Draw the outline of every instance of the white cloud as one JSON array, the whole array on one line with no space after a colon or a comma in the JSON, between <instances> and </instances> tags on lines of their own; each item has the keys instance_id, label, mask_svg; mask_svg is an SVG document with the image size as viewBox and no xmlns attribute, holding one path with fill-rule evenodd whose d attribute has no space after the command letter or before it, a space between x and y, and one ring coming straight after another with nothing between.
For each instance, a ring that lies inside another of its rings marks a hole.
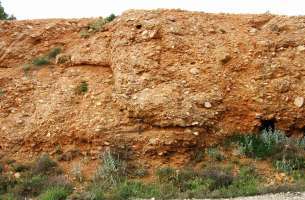
<instances>
[{"instance_id":1,"label":"white cloud","mask_svg":"<svg viewBox=\"0 0 305 200\"><path fill-rule=\"evenodd\" d=\"M305 15L305 0L222 0L152 0L148 1L140 0L66 0L1 0L2 3L8 13L13 14L19 19L48 18L74 18L104 16L108 15L111 13L119 14L124 11L131 8L140 9L171 8L179 8L187 10L210 12L244 13L262 13L269 11L276 14L297 15Z\"/></svg>"}]
</instances>

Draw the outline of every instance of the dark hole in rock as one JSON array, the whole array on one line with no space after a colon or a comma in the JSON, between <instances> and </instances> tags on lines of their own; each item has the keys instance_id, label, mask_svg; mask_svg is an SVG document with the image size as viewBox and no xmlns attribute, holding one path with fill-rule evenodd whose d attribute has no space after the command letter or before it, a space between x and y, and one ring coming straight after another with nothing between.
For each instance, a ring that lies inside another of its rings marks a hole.
<instances>
[{"instance_id":1,"label":"dark hole in rock","mask_svg":"<svg viewBox=\"0 0 305 200\"><path fill-rule=\"evenodd\" d=\"M138 29L141 29L142 27L142 25L138 24L140 25L136 25L137 30Z\"/></svg>"},{"instance_id":2,"label":"dark hole in rock","mask_svg":"<svg viewBox=\"0 0 305 200\"><path fill-rule=\"evenodd\" d=\"M270 130L274 131L275 129L275 121L276 123L275 119L272 119L268 120L261 120L261 124L259 128L260 131L265 130Z\"/></svg>"}]
</instances>

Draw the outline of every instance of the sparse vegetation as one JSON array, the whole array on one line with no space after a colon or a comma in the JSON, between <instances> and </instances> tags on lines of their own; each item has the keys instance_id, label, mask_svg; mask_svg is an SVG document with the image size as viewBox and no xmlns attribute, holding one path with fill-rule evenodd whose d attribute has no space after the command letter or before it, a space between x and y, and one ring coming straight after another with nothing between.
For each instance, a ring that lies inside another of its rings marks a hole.
<instances>
[{"instance_id":1,"label":"sparse vegetation","mask_svg":"<svg viewBox=\"0 0 305 200\"><path fill-rule=\"evenodd\" d=\"M233 141L237 142L239 146L241 152L245 155L252 158L259 159L270 159L274 165L276 169L286 172L292 172L295 170L301 170L305 169L305 159L304 138L290 138L286 136L283 132L276 130L272 131L271 129L268 130L263 130L261 134L257 135L245 135L234 137Z\"/></svg>"},{"instance_id":2,"label":"sparse vegetation","mask_svg":"<svg viewBox=\"0 0 305 200\"><path fill-rule=\"evenodd\" d=\"M62 50L58 47L52 48L49 52L44 55L37 57L32 60L30 64L28 63L23 65L22 68L24 72L25 75L27 76L31 70L37 68L48 65L52 63L52 59L53 61L59 53L60 54Z\"/></svg>"},{"instance_id":3,"label":"sparse vegetation","mask_svg":"<svg viewBox=\"0 0 305 200\"><path fill-rule=\"evenodd\" d=\"M147 183L145 184L138 181L129 181L126 172L126 165L122 165L123 161L119 161L117 157L113 156L109 150L102 155L103 165L98 169L96 178L93 181L92 185L88 188L91 199L122 199L145 198L150 198L154 197L158 199L187 198L227 197L246 196L256 194L263 191L260 185L261 178L257 175L254 168L240 167L239 172L234 175L232 167L207 167L201 170L195 170L191 168L180 169L176 169L169 167L163 167L156 170L156 178L155 182Z\"/></svg>"},{"instance_id":4,"label":"sparse vegetation","mask_svg":"<svg viewBox=\"0 0 305 200\"><path fill-rule=\"evenodd\" d=\"M82 29L80 32L80 37L83 38L87 38L91 35L90 34L87 29Z\"/></svg>"},{"instance_id":5,"label":"sparse vegetation","mask_svg":"<svg viewBox=\"0 0 305 200\"><path fill-rule=\"evenodd\" d=\"M117 16L116 15L112 13L113 14L111 14L105 18L105 21L109 23L110 22L114 20Z\"/></svg>"},{"instance_id":6,"label":"sparse vegetation","mask_svg":"<svg viewBox=\"0 0 305 200\"><path fill-rule=\"evenodd\" d=\"M86 93L88 90L88 85L87 81L80 81L82 82L78 85L77 86L75 89L75 93L79 95L82 94Z\"/></svg>"},{"instance_id":7,"label":"sparse vegetation","mask_svg":"<svg viewBox=\"0 0 305 200\"><path fill-rule=\"evenodd\" d=\"M232 165L225 166L220 162L226 159L219 148L216 146L207 150L207 155L213 159L216 163L212 166L205 167L203 170L195 171L192 169L176 169L169 167L160 168L156 172L156 182L145 184L138 182L131 182L125 179L116 183L111 190L111 195L106 191L103 192L104 198L109 199L147 198L153 197L162 199L177 198L209 198L245 196L267 193L273 191L289 191L289 189L298 190L302 190L304 184L298 183L300 187L295 184L288 184L275 187L271 186L268 188L264 187L264 178L258 175L255 168L251 167L240 166L240 163L235 163L235 168L237 167L239 171L233 170ZM304 139L294 139L286 137L281 131L264 131L259 135L244 135L233 138L235 139L230 138L230 142L234 147L236 143L243 154L251 158L258 159L271 159L271 162L278 160L278 168L293 173L297 180L303 180L300 171L304 165L301 158L304 153L299 153L304 150L303 143ZM291 150L293 143L295 151ZM286 159L290 161L285 163ZM282 165L279 165L280 161Z\"/></svg>"},{"instance_id":8,"label":"sparse vegetation","mask_svg":"<svg viewBox=\"0 0 305 200\"><path fill-rule=\"evenodd\" d=\"M0 88L0 97L4 95L4 91Z\"/></svg>"},{"instance_id":9,"label":"sparse vegetation","mask_svg":"<svg viewBox=\"0 0 305 200\"><path fill-rule=\"evenodd\" d=\"M72 193L72 187L68 180L63 176L58 174L62 173L57 164L46 155L43 155L34 162L27 164L22 164L14 162L9 164L10 169L15 173L9 173L9 171L4 171L0 176L0 199L18 199L31 198L36 197L42 195L40 199L52 199L56 200L61 199L65 199L66 195ZM59 199L64 193L65 195L65 197ZM62 192L65 191L65 193Z\"/></svg>"},{"instance_id":10,"label":"sparse vegetation","mask_svg":"<svg viewBox=\"0 0 305 200\"><path fill-rule=\"evenodd\" d=\"M103 153L102 158L102 164L98 169L95 176L94 181L97 183L107 187L111 186L115 186L122 182L126 179L126 163L120 159L117 155L111 153L109 149Z\"/></svg>"},{"instance_id":11,"label":"sparse vegetation","mask_svg":"<svg viewBox=\"0 0 305 200\"><path fill-rule=\"evenodd\" d=\"M74 178L79 182L83 182L84 180L84 176L82 170L81 163L78 163L74 165L72 171Z\"/></svg>"},{"instance_id":12,"label":"sparse vegetation","mask_svg":"<svg viewBox=\"0 0 305 200\"><path fill-rule=\"evenodd\" d=\"M207 155L213 159L213 160L220 161L224 159L224 157L220 152L218 148L212 147L214 148L208 148L207 151Z\"/></svg>"},{"instance_id":13,"label":"sparse vegetation","mask_svg":"<svg viewBox=\"0 0 305 200\"><path fill-rule=\"evenodd\" d=\"M34 66L39 66L48 65L50 62L48 58L43 56L42 57L38 57L33 60L32 63Z\"/></svg>"},{"instance_id":14,"label":"sparse vegetation","mask_svg":"<svg viewBox=\"0 0 305 200\"><path fill-rule=\"evenodd\" d=\"M227 162L228 157L222 157L222 159L217 159L218 155L224 155L223 149L216 145L206 151L208 155L203 158L208 160L213 159L213 163L195 169L190 167L179 169L167 166L156 169L155 174L155 180L148 183L141 182L138 178L144 177L148 173L144 167L139 164L128 164L126 155L120 151L110 150L106 150L101 157L101 164L97 169L95 176L84 192L72 194L78 199L96 200L145 198L168 199L179 198L183 199L192 198L228 198L240 196L247 196L267 193L272 192L301 191L305 191L304 162L304 138L296 139L287 137L282 133L278 131L263 131L261 135L241 136L230 138L227 145L244 149L243 154L238 154L239 157L245 157L259 161L270 161L270 165L274 164L275 170L279 170L286 173L292 177L294 181L290 183L277 185L265 186L266 177L261 177L254 166L240 162ZM34 162L35 163L22 165L15 162L10 162L11 169L15 172L21 173L21 177L17 178L8 173L0 173L0 198L11 199L17 199L20 197L37 197L43 200L55 200L66 199L72 191L72 186L66 178L62 175L57 164L46 155L43 155ZM83 182L80 166L76 166L73 173L77 182ZM257 157L248 151L250 150L259 153ZM258 140L264 144L257 144ZM6 168L2 167L2 171Z\"/></svg>"},{"instance_id":15,"label":"sparse vegetation","mask_svg":"<svg viewBox=\"0 0 305 200\"><path fill-rule=\"evenodd\" d=\"M50 158L47 154L43 154L42 156L37 159L34 163L32 167L32 170L33 174L44 174L42 175L53 173L55 172L56 173L58 172L57 163L51 159Z\"/></svg>"},{"instance_id":16,"label":"sparse vegetation","mask_svg":"<svg viewBox=\"0 0 305 200\"><path fill-rule=\"evenodd\" d=\"M23 67L24 75L26 75L27 76L31 69L31 65L29 64L24 64Z\"/></svg>"},{"instance_id":17,"label":"sparse vegetation","mask_svg":"<svg viewBox=\"0 0 305 200\"><path fill-rule=\"evenodd\" d=\"M56 187L52 187L47 189L45 192L40 195L39 199L42 200L65 200L71 192L71 191L66 188L57 186Z\"/></svg>"},{"instance_id":18,"label":"sparse vegetation","mask_svg":"<svg viewBox=\"0 0 305 200\"><path fill-rule=\"evenodd\" d=\"M47 57L48 59L52 59L56 58L57 55L61 53L61 48L57 47L54 48L48 53Z\"/></svg>"},{"instance_id":19,"label":"sparse vegetation","mask_svg":"<svg viewBox=\"0 0 305 200\"><path fill-rule=\"evenodd\" d=\"M94 21L95 22L90 23L86 29L82 29L80 32L80 36L83 38L88 38L92 32L98 32L103 30L105 24L106 24L114 20L117 16L113 14L110 15L106 17L105 18L101 17Z\"/></svg>"}]
</instances>

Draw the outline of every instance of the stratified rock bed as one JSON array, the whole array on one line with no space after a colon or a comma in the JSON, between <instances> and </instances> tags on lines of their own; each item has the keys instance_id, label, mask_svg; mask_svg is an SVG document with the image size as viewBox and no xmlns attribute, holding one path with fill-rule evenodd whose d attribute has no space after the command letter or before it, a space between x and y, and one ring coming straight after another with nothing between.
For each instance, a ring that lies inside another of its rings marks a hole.
<instances>
[{"instance_id":1,"label":"stratified rock bed","mask_svg":"<svg viewBox=\"0 0 305 200\"><path fill-rule=\"evenodd\" d=\"M206 146L226 136L236 133L256 132L268 123L290 134L298 134L304 132L305 122L304 102L305 92L305 17L291 17L266 14L262 15L244 15L212 14L174 10L129 10L97 32L89 31L89 38L81 37L80 32L97 19L64 20L0 21L0 151L24 158L34 156L43 151L53 153L58 145L65 151L80 150L80 155L90 156L94 161L105 147L114 145L127 144L133 149L135 158L150 156L150 158L169 155L176 153L186 157L184 153L200 146ZM25 72L24 66L36 57L46 53L55 47L60 47L64 50L56 59L64 58L70 60L62 64L53 62L49 66ZM89 91L83 95L75 95L75 87L82 81L88 81ZM185 162L185 158L176 158L177 165Z\"/></svg>"}]
</instances>

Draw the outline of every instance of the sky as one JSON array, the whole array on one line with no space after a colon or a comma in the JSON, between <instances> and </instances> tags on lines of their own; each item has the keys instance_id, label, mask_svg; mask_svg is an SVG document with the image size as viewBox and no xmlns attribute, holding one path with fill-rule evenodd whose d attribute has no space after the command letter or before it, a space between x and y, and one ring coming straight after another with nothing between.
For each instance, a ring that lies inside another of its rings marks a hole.
<instances>
[{"instance_id":1,"label":"sky","mask_svg":"<svg viewBox=\"0 0 305 200\"><path fill-rule=\"evenodd\" d=\"M305 15L305 0L148 0L80 0L0 0L7 13L15 15L19 19L31 19L54 18L75 18L90 17L107 16L112 13L118 15L128 9L145 9L168 8L178 8L186 10L217 13L221 12L226 13L264 13L268 11L274 14L295 15Z\"/></svg>"}]
</instances>

